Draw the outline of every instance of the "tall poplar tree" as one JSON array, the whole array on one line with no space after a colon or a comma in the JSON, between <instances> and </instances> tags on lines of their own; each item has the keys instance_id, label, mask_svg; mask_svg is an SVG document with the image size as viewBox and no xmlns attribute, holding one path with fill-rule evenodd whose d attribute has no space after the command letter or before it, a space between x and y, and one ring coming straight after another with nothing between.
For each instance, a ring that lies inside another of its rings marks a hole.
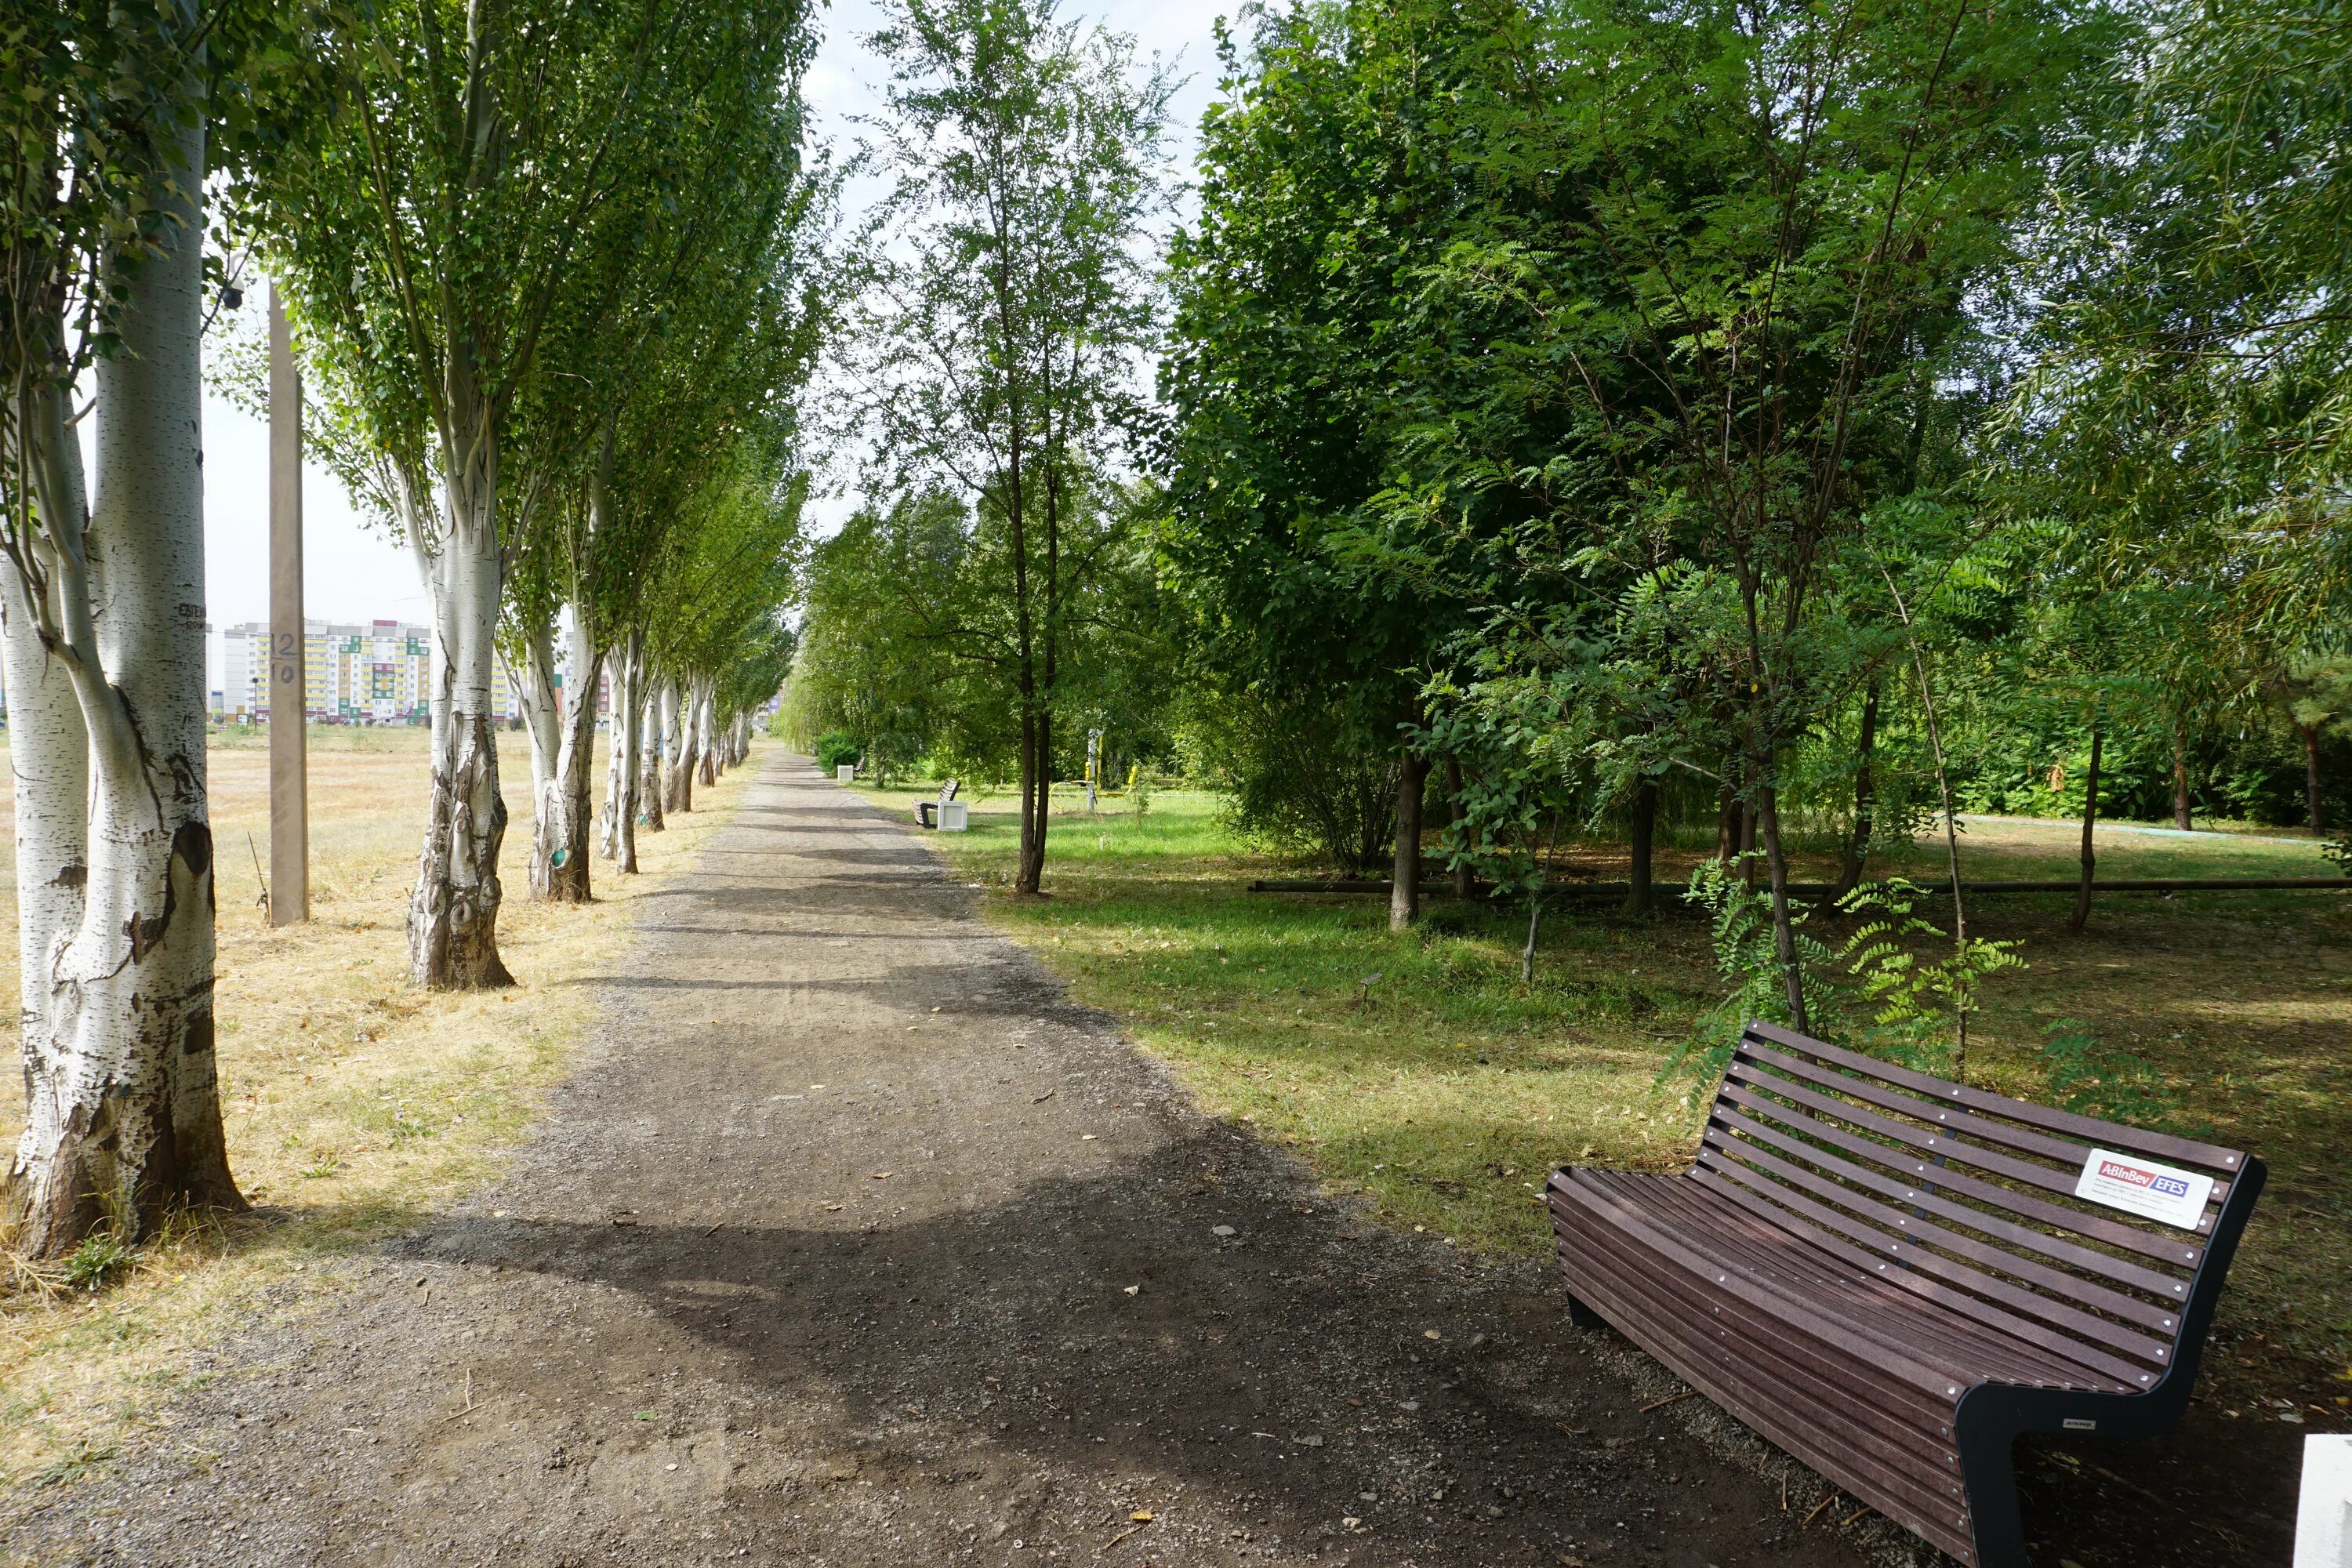
<instances>
[{"instance_id":1,"label":"tall poplar tree","mask_svg":"<svg viewBox=\"0 0 2352 1568\"><path fill-rule=\"evenodd\" d=\"M641 0L583 7L546 0L424 0L400 8L334 4L313 48L330 68L331 92L312 130L258 187L270 264L291 281L322 383L387 471L383 492L413 549L434 605L433 768L427 825L408 921L411 976L425 986L467 989L509 982L495 940L507 807L499 791L490 700L508 552L572 452L527 447L558 332L592 329L609 313L580 297L614 278L602 265L615 229L645 216L636 195L673 174L672 158L708 111L740 106L729 69L748 26L797 27L796 5L744 13L714 4Z\"/></svg>"},{"instance_id":2,"label":"tall poplar tree","mask_svg":"<svg viewBox=\"0 0 2352 1568\"><path fill-rule=\"evenodd\" d=\"M243 1207L227 1164L215 1064L213 866L207 801L200 350L206 309L202 256L206 178L266 131L263 58L277 58L267 9L158 1L133 6L64 4L17 9L0 37L9 86L0 119L0 626L14 778L26 1124L9 1171L7 1205L14 1245L33 1257L57 1257L103 1224L135 1240L177 1204ZM86 474L78 425L96 418L95 476ZM91 381L94 403L76 410L77 389Z\"/></svg>"}]
</instances>

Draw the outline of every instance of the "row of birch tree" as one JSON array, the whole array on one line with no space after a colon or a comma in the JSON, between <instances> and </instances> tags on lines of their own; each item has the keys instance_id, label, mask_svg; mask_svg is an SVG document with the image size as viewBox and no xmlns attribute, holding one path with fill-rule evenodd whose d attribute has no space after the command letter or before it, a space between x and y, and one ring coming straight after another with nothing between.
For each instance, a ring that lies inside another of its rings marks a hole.
<instances>
[{"instance_id":1,"label":"row of birch tree","mask_svg":"<svg viewBox=\"0 0 2352 1568\"><path fill-rule=\"evenodd\" d=\"M536 818L529 881L536 897L587 899L596 787L590 762L600 672L609 681L612 743L601 849L631 871L635 834L745 752L749 715L781 679L801 503L795 406L821 325L818 250L829 177L803 161L801 81L814 37L802 0L627 0L585 7L547 0L428 0L388 9L330 0L69 2L18 14L2 37L10 79L0 153L0 637L15 786L26 1120L6 1184L11 1240L29 1257L60 1256L101 1226L134 1241L179 1205L241 1208L223 1133L214 1054L214 879L207 805L202 408L206 337L233 273L255 258L285 295L310 392L307 438L412 550L433 602L430 804L407 933L413 979L445 989L505 984L496 935L507 806L499 776L490 691L499 660L525 695Z\"/></svg>"}]
</instances>

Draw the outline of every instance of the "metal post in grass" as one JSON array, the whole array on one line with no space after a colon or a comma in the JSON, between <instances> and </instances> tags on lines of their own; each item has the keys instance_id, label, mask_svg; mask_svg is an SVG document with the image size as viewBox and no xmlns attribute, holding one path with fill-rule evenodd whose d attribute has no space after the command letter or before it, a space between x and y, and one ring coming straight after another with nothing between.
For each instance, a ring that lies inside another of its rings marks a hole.
<instances>
[{"instance_id":1,"label":"metal post in grass","mask_svg":"<svg viewBox=\"0 0 2352 1568\"><path fill-rule=\"evenodd\" d=\"M307 785L300 419L301 387L291 353L289 326L278 289L272 285L269 315L269 398L270 630L269 643L271 881L269 909L273 927L308 920Z\"/></svg>"}]
</instances>

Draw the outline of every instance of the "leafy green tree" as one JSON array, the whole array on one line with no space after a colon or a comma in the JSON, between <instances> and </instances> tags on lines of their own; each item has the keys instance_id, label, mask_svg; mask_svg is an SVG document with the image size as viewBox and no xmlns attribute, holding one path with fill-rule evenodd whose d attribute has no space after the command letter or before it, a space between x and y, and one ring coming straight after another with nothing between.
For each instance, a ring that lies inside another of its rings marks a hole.
<instances>
[{"instance_id":1,"label":"leafy green tree","mask_svg":"<svg viewBox=\"0 0 2352 1568\"><path fill-rule=\"evenodd\" d=\"M2314 834L2325 830L2321 759L2322 736L2343 737L2352 733L2352 658L2333 654L2304 657L2294 660L2270 682L2270 696L2282 707L2301 742L2305 767L2305 825Z\"/></svg>"},{"instance_id":2,"label":"leafy green tree","mask_svg":"<svg viewBox=\"0 0 2352 1568\"><path fill-rule=\"evenodd\" d=\"M881 781L909 767L940 742L947 725L971 721L998 747L997 763L1010 758L1003 741L1010 709L1003 702L977 702L966 679L975 652L956 647L961 616L954 605L970 592L959 569L967 556L966 511L954 496L932 492L902 499L885 515L865 508L853 514L838 534L814 546L803 602L803 624L793 669L791 709L803 737L836 731L849 737L865 768Z\"/></svg>"},{"instance_id":3,"label":"leafy green tree","mask_svg":"<svg viewBox=\"0 0 2352 1568\"><path fill-rule=\"evenodd\" d=\"M568 313L548 337L549 373L537 382L516 447L537 464L525 484L536 496L508 545L501 651L522 692L538 805L530 862L533 896L575 902L589 898L593 700L561 705L555 679L559 626L573 682L593 698L595 671L608 669L615 702L604 811L606 851L625 873L635 870L634 836L649 581L670 531L702 487L737 484L745 452L758 449L781 484L796 462L797 397L811 370L826 309L814 231L828 209L830 175L803 169L797 81L805 35L754 8L734 18L746 33L727 73L704 85L700 115L677 130L666 175L626 192L635 216L605 226L590 263L609 274L559 302Z\"/></svg>"},{"instance_id":4,"label":"leafy green tree","mask_svg":"<svg viewBox=\"0 0 2352 1568\"><path fill-rule=\"evenodd\" d=\"M1151 300L1137 233L1160 205L1158 149L1171 80L1157 69L1138 74L1131 39L1055 21L1052 0L899 0L870 43L891 69L877 154L896 182L885 243L856 331L869 420L898 491L947 487L968 501L977 544L1000 562L1001 612L970 633L1000 647L1014 685L1023 825L1015 888L1032 895L1041 890L1066 649L1093 563L1110 547L1101 481L1119 440L1111 415L1124 404L1151 324Z\"/></svg>"},{"instance_id":5,"label":"leafy green tree","mask_svg":"<svg viewBox=\"0 0 2352 1568\"><path fill-rule=\"evenodd\" d=\"M1388 502L1421 535L1482 527L1490 539L1528 537L1531 517L1587 579L1627 581L1672 560L1722 579L1722 619L1700 637L1722 647L1710 704L1730 783L1754 811L1769 879L1789 1016L1807 1019L1780 808L1785 767L1824 702L1853 685L1840 588L1867 582L1873 509L1912 491L1938 381L1964 334L1963 301L2014 266L2013 212L2042 181L2040 128L2073 89L2099 35L2053 7L1983 11L1952 0L1923 8L1688 6L1653 16L1580 5L1501 18L1485 32L1493 63L1467 73L1447 125L1490 198L1429 279L1423 312L1439 321L1509 307L1522 323L1507 342L1484 352L1489 395L1428 431L1411 478ZM1530 408L1545 411L1540 441L1529 440Z\"/></svg>"},{"instance_id":6,"label":"leafy green tree","mask_svg":"<svg viewBox=\"0 0 2352 1568\"><path fill-rule=\"evenodd\" d=\"M499 793L489 699L508 553L552 480L596 446L598 422L550 419L564 402L545 393L567 333L632 332L605 296L634 274L615 258L663 256L667 236L641 232L691 160L724 153L765 84L780 98L806 47L797 0L753 7L638 0L586 8L538 0L492 6L440 0L393 11L338 1L326 6L310 52L325 67L318 108L305 132L255 181L249 206L273 270L293 288L316 381L383 480L380 492L413 548L435 605L434 769L426 838L409 920L412 975L423 985L464 988L508 983L495 938L506 805ZM691 242L667 245L669 256L695 255ZM679 229L711 216L690 208Z\"/></svg>"},{"instance_id":7,"label":"leafy green tree","mask_svg":"<svg viewBox=\"0 0 2352 1568\"><path fill-rule=\"evenodd\" d=\"M972 512L952 493L931 489L901 496L886 510L863 508L812 552L801 644L794 662L790 705L802 740L837 727L856 736L872 770L885 777L923 763L960 775L1001 778L1017 773L1021 668L1007 532L992 511ZM1058 754L1045 760L1074 773L1087 725L1098 729L1126 756L1164 752L1169 658L1156 641L1158 614L1137 515L1154 502L1149 490L1087 490L1066 498L1061 525L1067 546L1055 668L1058 711L1070 722Z\"/></svg>"},{"instance_id":8,"label":"leafy green tree","mask_svg":"<svg viewBox=\"0 0 2352 1568\"><path fill-rule=\"evenodd\" d=\"M2181 578L2211 577L2241 634L2291 641L2339 608L2352 576L2352 542L2341 503L2352 417L2352 262L2341 241L2352 184L2340 134L2352 98L2352 35L2325 9L2294 0L2174 0L2129 11L2130 28L2111 60L2105 99L2075 125L2063 181L2031 237L2042 309L2031 321L2031 373L2017 389L2020 426L2045 439L2043 461L2103 504L2099 527L2121 552Z\"/></svg>"},{"instance_id":9,"label":"leafy green tree","mask_svg":"<svg viewBox=\"0 0 2352 1568\"><path fill-rule=\"evenodd\" d=\"M1421 352L1402 323L1417 270L1439 258L1462 200L1443 132L1432 126L1472 22L1433 7L1321 5L1253 13L1248 37L1220 33L1225 92L1202 126L1198 216L1171 245L1174 314L1159 384L1170 417L1156 458L1171 512L1161 541L1198 677L1227 712L1215 730L1249 814L1314 822L1332 856L1352 868L1363 858L1359 834L1376 821L1394 837L1391 922L1411 921L1419 878L1419 812L1427 760L1409 743L1418 679L1454 626L1448 600L1422 592L1406 574L1367 569L1357 536L1364 506L1385 486L1403 416L1397 395ZM1395 805L1330 816L1376 778L1388 781ZM1300 766L1297 741L1312 734L1318 766Z\"/></svg>"}]
</instances>

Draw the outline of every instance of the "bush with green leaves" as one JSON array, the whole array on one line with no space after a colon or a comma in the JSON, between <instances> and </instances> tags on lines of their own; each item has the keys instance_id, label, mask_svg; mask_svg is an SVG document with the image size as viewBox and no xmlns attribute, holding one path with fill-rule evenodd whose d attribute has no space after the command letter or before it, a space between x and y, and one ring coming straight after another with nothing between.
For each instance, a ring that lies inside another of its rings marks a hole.
<instances>
[{"instance_id":1,"label":"bush with green leaves","mask_svg":"<svg viewBox=\"0 0 2352 1568\"><path fill-rule=\"evenodd\" d=\"M1252 692L1213 708L1200 723L1204 760L1229 793L1228 819L1234 829L1280 849L1318 855L1351 875L1370 871L1387 861L1393 838L1399 763L1397 740L1351 698L1276 697Z\"/></svg>"},{"instance_id":2,"label":"bush with green leaves","mask_svg":"<svg viewBox=\"0 0 2352 1568\"><path fill-rule=\"evenodd\" d=\"M2129 1052L2104 1050L2082 1022L2069 1018L2049 1024L2041 1054L2052 1098L2066 1110L2154 1130L2165 1128L2179 1110L2179 1100L2149 1062Z\"/></svg>"},{"instance_id":3,"label":"bush with green leaves","mask_svg":"<svg viewBox=\"0 0 2352 1568\"><path fill-rule=\"evenodd\" d=\"M855 737L845 731L835 731L823 735L817 742L816 757L820 768L829 774L842 764L856 764L861 760L859 744Z\"/></svg>"}]
</instances>

